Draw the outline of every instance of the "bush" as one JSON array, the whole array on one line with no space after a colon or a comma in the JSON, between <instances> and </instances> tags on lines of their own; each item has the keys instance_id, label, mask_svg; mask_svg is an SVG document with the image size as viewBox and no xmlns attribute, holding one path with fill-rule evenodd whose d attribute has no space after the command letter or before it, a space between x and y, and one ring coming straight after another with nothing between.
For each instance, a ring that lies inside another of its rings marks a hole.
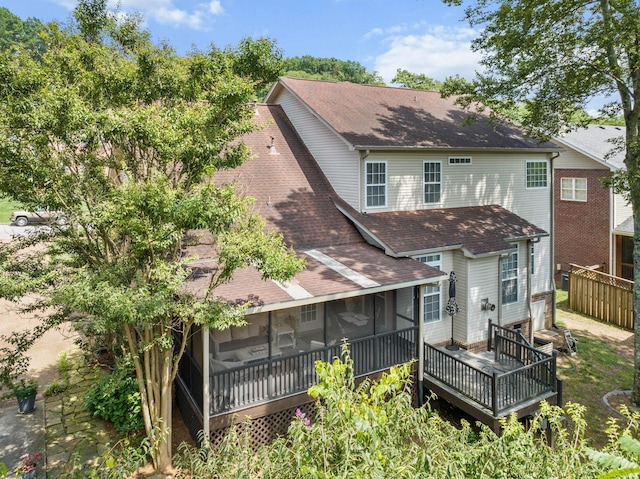
<instances>
[{"instance_id":1,"label":"bush","mask_svg":"<svg viewBox=\"0 0 640 479\"><path fill-rule=\"evenodd\" d=\"M90 387L85 396L86 407L96 416L112 422L116 430L121 434L143 428L143 422L141 410L141 400L135 377L133 376L131 367L125 363L119 363L111 374L102 375L98 381Z\"/></svg>"},{"instance_id":2,"label":"bush","mask_svg":"<svg viewBox=\"0 0 640 479\"><path fill-rule=\"evenodd\" d=\"M430 478L473 479L544 479L552 477L591 479L598 477L607 468L588 459L584 433L584 408L570 404L563 410L545 403L541 404L541 414L535 417L527 429L514 415L504 420L502 433L499 437L484 425L474 429L465 420L458 429L427 407L417 408L412 406L410 366L406 365L393 367L377 381L366 380L356 385L349 351L344 347L342 356L330 363L316 362L316 368L320 381L308 391L317 401L314 414L297 410L286 437L277 438L269 445L255 449L250 437L250 424L241 431L234 426L221 444L215 446L205 440L200 450L182 445L180 456L175 459L178 478L227 478L244 479L317 478L328 479L349 478L372 479L392 477L398 479ZM553 436L554 447L549 446L547 438Z\"/></svg>"},{"instance_id":3,"label":"bush","mask_svg":"<svg viewBox=\"0 0 640 479\"><path fill-rule=\"evenodd\" d=\"M68 383L64 380L55 380L45 387L44 394L45 396L50 397L61 393L68 389Z\"/></svg>"}]
</instances>

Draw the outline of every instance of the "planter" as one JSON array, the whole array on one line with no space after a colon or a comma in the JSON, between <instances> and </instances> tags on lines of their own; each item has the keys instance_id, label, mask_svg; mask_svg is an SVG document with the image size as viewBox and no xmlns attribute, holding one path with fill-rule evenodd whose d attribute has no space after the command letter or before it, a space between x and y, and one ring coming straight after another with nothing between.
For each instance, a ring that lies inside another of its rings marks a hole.
<instances>
[{"instance_id":1,"label":"planter","mask_svg":"<svg viewBox=\"0 0 640 479\"><path fill-rule=\"evenodd\" d=\"M35 394L32 396L30 396L24 399L17 399L18 405L18 413L24 414L32 412L35 408L35 402L36 396ZM29 474L36 471L31 471L27 474ZM34 477L33 475L28 477Z\"/></svg>"},{"instance_id":2,"label":"planter","mask_svg":"<svg viewBox=\"0 0 640 479\"><path fill-rule=\"evenodd\" d=\"M20 475L21 479L32 479L36 478L36 470L32 470L34 471L24 472L20 473Z\"/></svg>"}]
</instances>

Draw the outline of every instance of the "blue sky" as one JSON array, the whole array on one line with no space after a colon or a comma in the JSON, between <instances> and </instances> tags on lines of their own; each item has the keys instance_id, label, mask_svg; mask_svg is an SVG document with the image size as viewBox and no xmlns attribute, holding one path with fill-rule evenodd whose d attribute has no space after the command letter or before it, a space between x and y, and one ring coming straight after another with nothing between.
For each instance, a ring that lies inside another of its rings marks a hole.
<instances>
[{"instance_id":1,"label":"blue sky","mask_svg":"<svg viewBox=\"0 0 640 479\"><path fill-rule=\"evenodd\" d=\"M212 42L219 47L237 44L242 38L266 36L275 40L286 57L308 55L356 61L377 72L389 83L399 67L415 73L423 73L438 80L457 73L471 80L478 66L479 54L470 51L470 42L478 34L464 22L462 8L445 6L440 0L192 0L120 0L122 10L129 12L139 11L145 19L145 28L152 33L154 40L165 40L180 53L186 53L194 46L205 50ZM55 20L66 22L76 4L76 0L0 0L0 5L22 18L35 17L45 22Z\"/></svg>"}]
</instances>

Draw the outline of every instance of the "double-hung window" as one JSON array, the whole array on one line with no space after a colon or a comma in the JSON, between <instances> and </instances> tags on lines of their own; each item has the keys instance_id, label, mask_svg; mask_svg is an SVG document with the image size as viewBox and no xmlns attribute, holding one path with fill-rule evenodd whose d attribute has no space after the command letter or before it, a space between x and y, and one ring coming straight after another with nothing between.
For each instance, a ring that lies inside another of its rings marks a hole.
<instances>
[{"instance_id":1,"label":"double-hung window","mask_svg":"<svg viewBox=\"0 0 640 479\"><path fill-rule=\"evenodd\" d=\"M531 189L548 188L548 161L526 161L526 188Z\"/></svg>"},{"instance_id":2,"label":"double-hung window","mask_svg":"<svg viewBox=\"0 0 640 479\"><path fill-rule=\"evenodd\" d=\"M387 162L376 162L370 161L365 163L365 177L366 199L366 207L382 207L386 206L387 186Z\"/></svg>"},{"instance_id":3,"label":"double-hung window","mask_svg":"<svg viewBox=\"0 0 640 479\"><path fill-rule=\"evenodd\" d=\"M441 172L441 162L429 162L425 161L423 165L424 187L424 203L436 203L440 202L442 185Z\"/></svg>"},{"instance_id":4,"label":"double-hung window","mask_svg":"<svg viewBox=\"0 0 640 479\"><path fill-rule=\"evenodd\" d=\"M441 287L439 286L426 286L424 290L423 302L424 310L424 323L428 323L438 321L441 319ZM442 267L441 256L442 255L439 253L413 257L417 260L439 269Z\"/></svg>"},{"instance_id":5,"label":"double-hung window","mask_svg":"<svg viewBox=\"0 0 640 479\"><path fill-rule=\"evenodd\" d=\"M316 320L317 312L316 305L314 304L307 305L301 306L300 319L301 323L312 322Z\"/></svg>"},{"instance_id":6,"label":"double-hung window","mask_svg":"<svg viewBox=\"0 0 640 479\"><path fill-rule=\"evenodd\" d=\"M587 201L587 182L586 178L561 178L561 199L571 201Z\"/></svg>"},{"instance_id":7,"label":"double-hung window","mask_svg":"<svg viewBox=\"0 0 640 479\"><path fill-rule=\"evenodd\" d=\"M507 256L502 259L502 304L514 303L518 301L518 251L517 249L507 254Z\"/></svg>"}]
</instances>

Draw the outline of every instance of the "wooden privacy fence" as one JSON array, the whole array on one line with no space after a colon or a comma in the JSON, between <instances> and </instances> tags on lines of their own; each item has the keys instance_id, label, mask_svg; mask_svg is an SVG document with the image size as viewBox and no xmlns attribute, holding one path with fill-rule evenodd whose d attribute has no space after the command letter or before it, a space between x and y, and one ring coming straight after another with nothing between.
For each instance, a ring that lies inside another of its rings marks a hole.
<instances>
[{"instance_id":1,"label":"wooden privacy fence","mask_svg":"<svg viewBox=\"0 0 640 479\"><path fill-rule=\"evenodd\" d=\"M633 310L633 288L634 282L604 273L582 266L571 264L569 280L569 307L573 310L593 317L605 322L613 324L629 330L633 330L634 317Z\"/></svg>"}]
</instances>

